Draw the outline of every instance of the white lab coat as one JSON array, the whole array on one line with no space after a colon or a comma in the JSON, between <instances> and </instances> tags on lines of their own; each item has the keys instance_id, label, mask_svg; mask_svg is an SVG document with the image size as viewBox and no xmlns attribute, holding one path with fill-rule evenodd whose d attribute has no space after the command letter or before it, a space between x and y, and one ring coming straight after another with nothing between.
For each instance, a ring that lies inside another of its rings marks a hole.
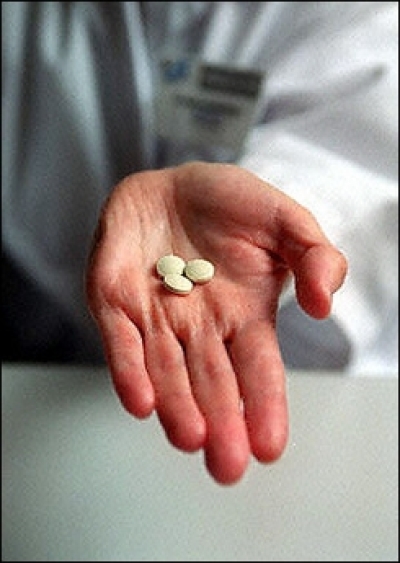
<instances>
[{"instance_id":1,"label":"white lab coat","mask_svg":"<svg viewBox=\"0 0 400 563\"><path fill-rule=\"evenodd\" d=\"M266 76L257 121L236 161L269 181L311 209L330 238L349 257L349 279L334 298L333 315L351 342L352 354L346 369L351 374L397 374L398 302L398 192L397 188L398 134L398 2L75 2L2 2L3 47L2 170L3 248L41 291L47 293L73 325L91 340L97 335L86 308L82 280L88 250L100 207L112 186L127 173L159 166L155 132L157 119L154 107L159 57L166 53L190 53L205 61L262 69Z\"/></svg>"}]
</instances>

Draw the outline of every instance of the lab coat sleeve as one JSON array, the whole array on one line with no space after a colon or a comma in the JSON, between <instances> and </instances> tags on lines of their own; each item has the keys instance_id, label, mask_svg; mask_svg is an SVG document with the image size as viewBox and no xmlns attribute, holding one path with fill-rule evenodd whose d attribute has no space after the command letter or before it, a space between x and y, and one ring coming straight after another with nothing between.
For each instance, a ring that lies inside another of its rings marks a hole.
<instances>
[{"instance_id":1,"label":"lab coat sleeve","mask_svg":"<svg viewBox=\"0 0 400 563\"><path fill-rule=\"evenodd\" d=\"M272 64L266 82L266 101L264 118L250 135L240 164L281 189L310 209L328 236L345 254L349 263L349 273L344 285L335 295L332 312L352 343L352 360L348 367L349 373L368 374L397 374L398 370L398 186L398 70L397 52L398 30L398 3L384 3L353 3L361 6L353 12L354 18L345 21L337 9L337 17L313 19L302 37L284 57Z\"/></svg>"}]
</instances>

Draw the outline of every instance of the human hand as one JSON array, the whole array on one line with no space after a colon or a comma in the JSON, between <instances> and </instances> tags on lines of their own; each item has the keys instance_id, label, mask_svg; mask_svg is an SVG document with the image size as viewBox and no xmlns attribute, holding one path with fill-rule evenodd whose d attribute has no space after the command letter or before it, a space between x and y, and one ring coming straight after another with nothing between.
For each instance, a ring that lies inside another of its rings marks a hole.
<instances>
[{"instance_id":1,"label":"human hand","mask_svg":"<svg viewBox=\"0 0 400 563\"><path fill-rule=\"evenodd\" d=\"M220 484L232 484L243 476L252 455L261 462L270 462L279 458L286 446L289 426L285 374L276 334L276 320L279 297L289 275L294 277L298 302L310 316L321 319L329 315L332 295L343 283L347 267L345 258L328 240L312 215L295 201L237 165L196 163L161 170L141 172L127 177L115 187L102 210L86 274L86 288L89 308L98 326L115 390L125 408L137 418L145 418L155 410L170 442L181 451L193 452L203 448L207 470ZM179 296L166 290L155 270L156 261L165 254L179 255L185 260L201 257L215 264L215 276L209 283L195 287L189 295Z\"/></svg>"}]
</instances>

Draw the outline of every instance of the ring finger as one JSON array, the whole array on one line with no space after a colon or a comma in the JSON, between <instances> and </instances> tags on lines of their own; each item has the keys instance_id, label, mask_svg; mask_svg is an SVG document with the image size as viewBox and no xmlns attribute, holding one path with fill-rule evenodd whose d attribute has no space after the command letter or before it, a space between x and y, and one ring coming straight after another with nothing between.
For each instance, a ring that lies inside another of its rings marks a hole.
<instances>
[{"instance_id":1,"label":"ring finger","mask_svg":"<svg viewBox=\"0 0 400 563\"><path fill-rule=\"evenodd\" d=\"M191 390L186 364L184 352L174 333L166 331L149 330L145 333L144 342L146 367L154 388L156 399L156 411L161 423L170 442L176 447L184 451L196 451L204 444L206 433L205 422L203 416L199 410Z\"/></svg>"}]
</instances>

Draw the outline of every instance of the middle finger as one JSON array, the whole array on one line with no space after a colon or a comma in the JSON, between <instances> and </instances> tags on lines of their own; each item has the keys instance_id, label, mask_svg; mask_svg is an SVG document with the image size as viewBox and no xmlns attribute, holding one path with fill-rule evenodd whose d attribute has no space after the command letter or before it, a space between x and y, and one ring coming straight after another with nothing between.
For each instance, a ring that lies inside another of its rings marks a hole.
<instances>
[{"instance_id":1,"label":"middle finger","mask_svg":"<svg viewBox=\"0 0 400 563\"><path fill-rule=\"evenodd\" d=\"M224 343L219 335L210 330L200 336L198 330L190 339L186 346L186 358L194 396L207 423L207 440L205 446L206 465L209 471L218 482L225 484L233 483L241 477L247 467L250 455L250 448L245 424L241 408L240 396L235 374Z\"/></svg>"}]
</instances>

